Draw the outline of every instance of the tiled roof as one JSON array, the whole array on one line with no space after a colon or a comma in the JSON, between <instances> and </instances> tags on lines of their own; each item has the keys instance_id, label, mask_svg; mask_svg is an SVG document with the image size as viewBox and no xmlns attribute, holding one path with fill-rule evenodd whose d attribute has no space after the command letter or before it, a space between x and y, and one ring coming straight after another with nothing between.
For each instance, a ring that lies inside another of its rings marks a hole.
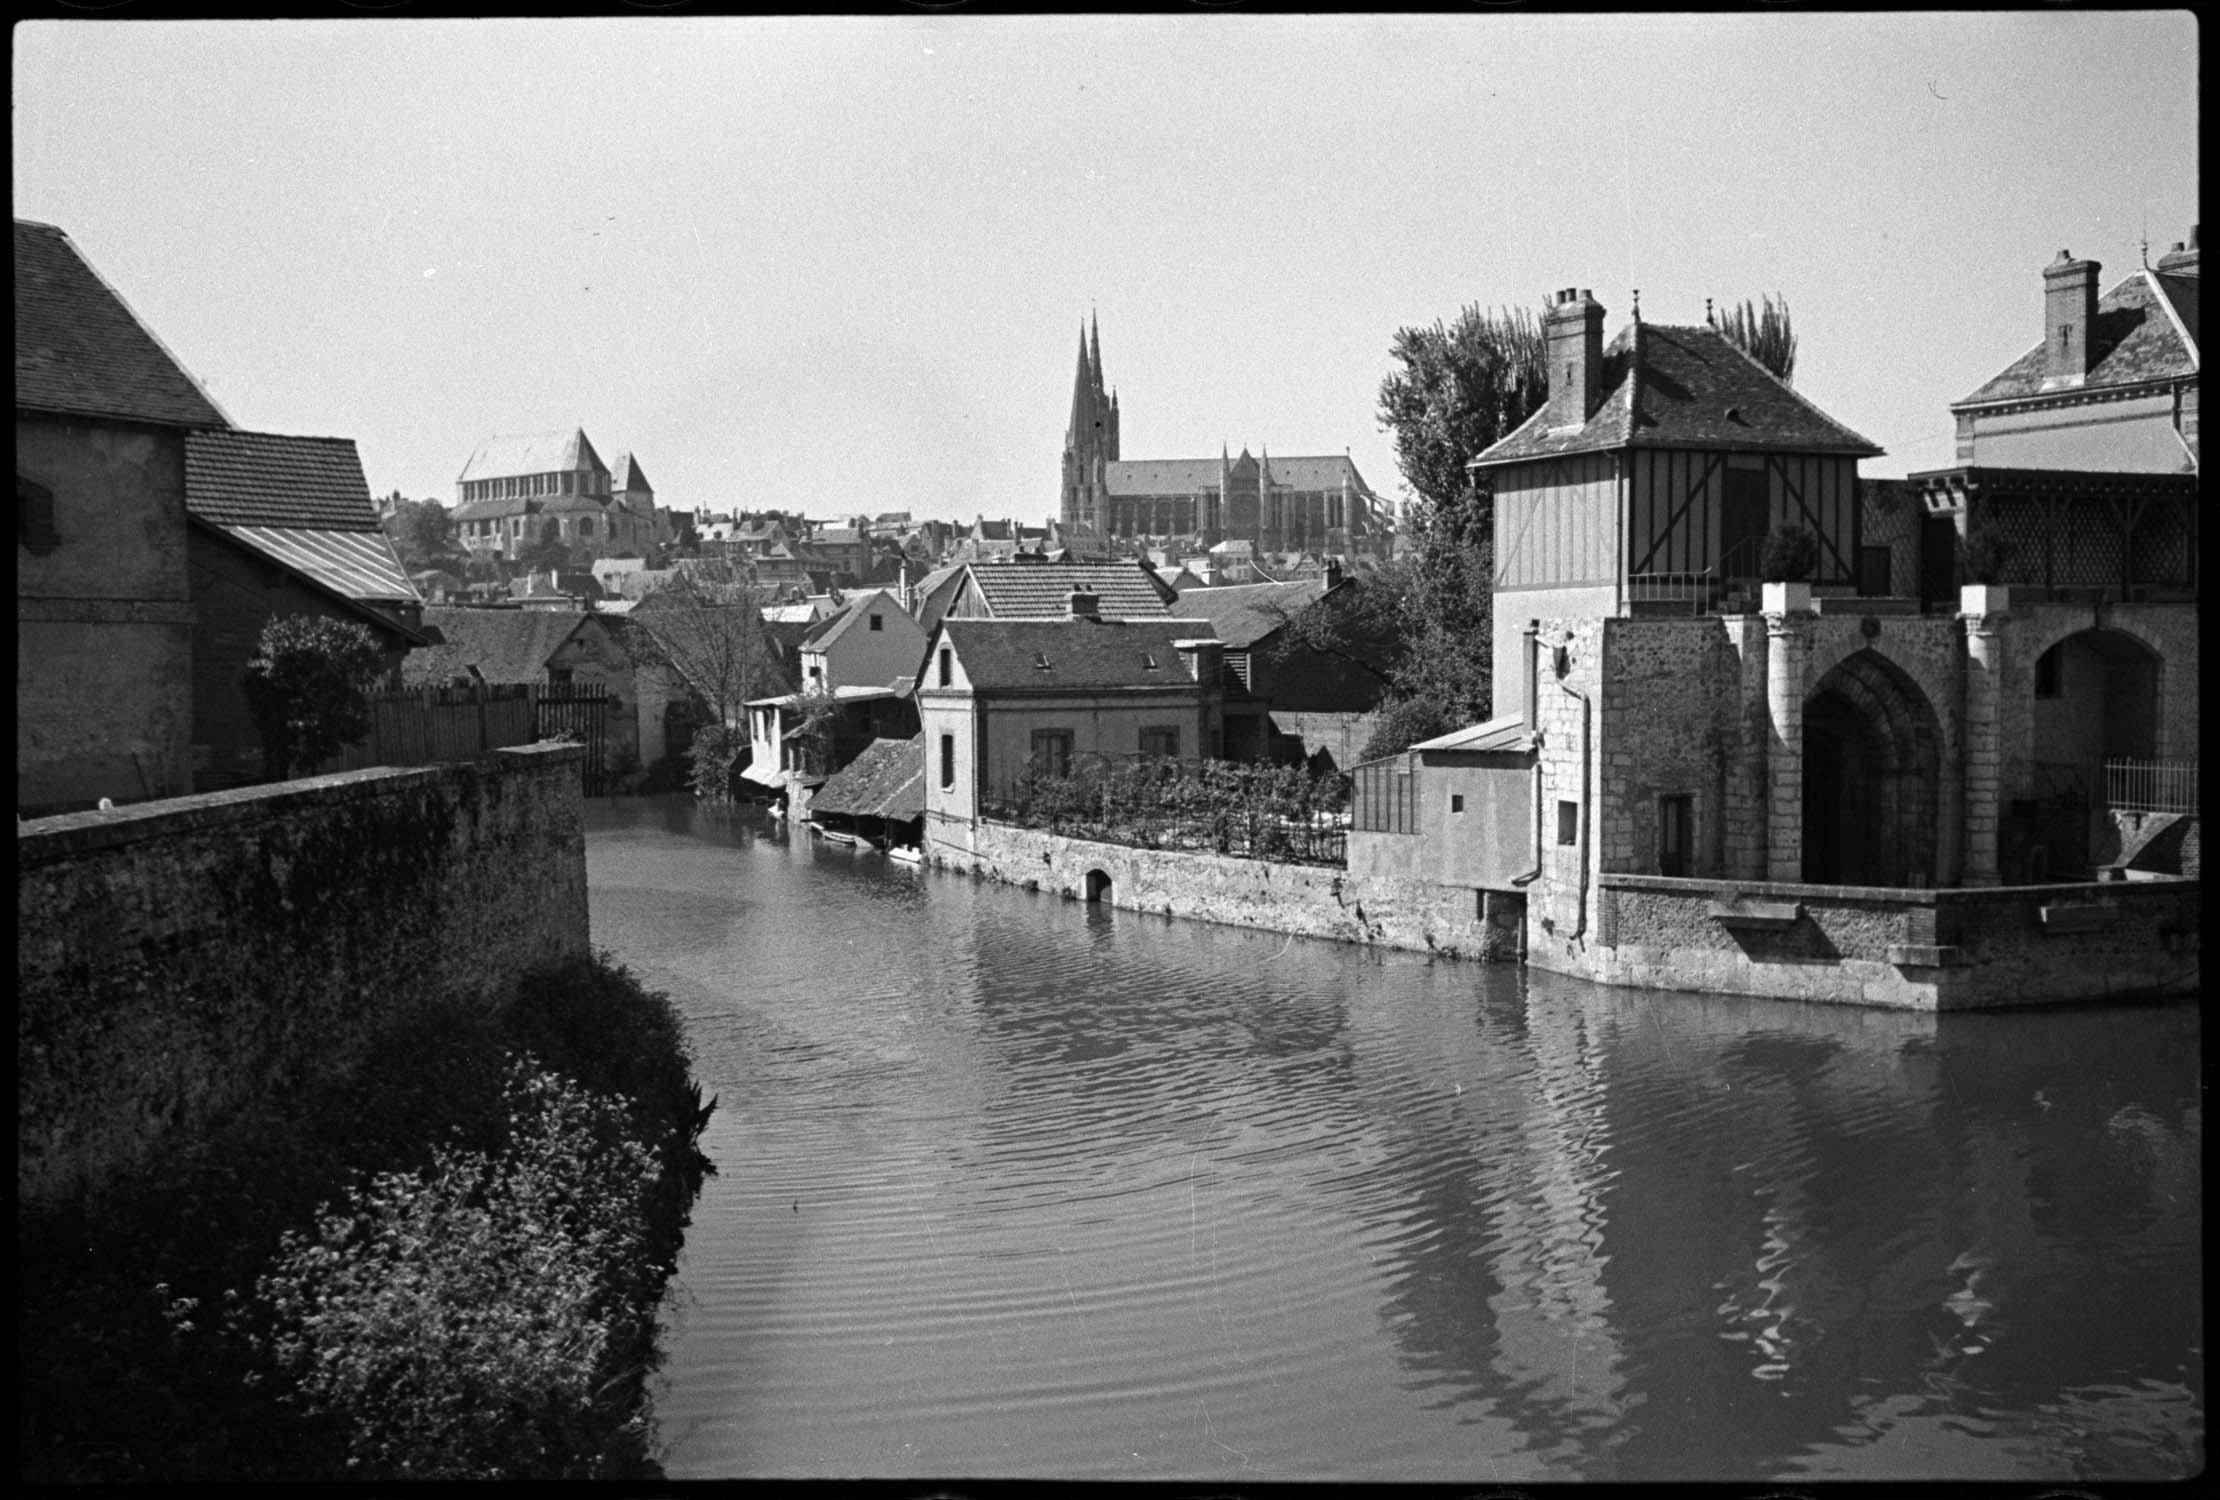
<instances>
[{"instance_id":1,"label":"tiled roof","mask_svg":"<svg viewBox=\"0 0 2220 1500\"><path fill-rule=\"evenodd\" d=\"M1218 638L1231 648L1249 648L1282 627L1288 618L1322 597L1326 593L1322 577L1291 582L1192 588L1180 594L1175 607L1180 615L1210 620Z\"/></svg>"},{"instance_id":2,"label":"tiled roof","mask_svg":"<svg viewBox=\"0 0 2220 1500\"><path fill-rule=\"evenodd\" d=\"M543 680L549 660L585 617L575 613L544 610L429 606L423 611L423 623L438 630L445 643L413 652L404 661L404 679L412 684L444 683L474 667L488 683L529 683Z\"/></svg>"},{"instance_id":3,"label":"tiled roof","mask_svg":"<svg viewBox=\"0 0 2220 1500\"><path fill-rule=\"evenodd\" d=\"M2198 374L2196 278L2138 270L2099 299L2092 367L2076 391L2166 379L2193 378ZM2039 343L1954 407L2042 396L2047 350ZM2169 303L2180 324L2168 312Z\"/></svg>"},{"instance_id":4,"label":"tiled roof","mask_svg":"<svg viewBox=\"0 0 2220 1500\"><path fill-rule=\"evenodd\" d=\"M1605 349L1600 381L1604 394L1593 415L1579 429L1550 430L1547 406L1472 462L1481 466L1628 447L1771 450L1877 456L1883 450L1827 416L1712 327L1633 323Z\"/></svg>"},{"instance_id":5,"label":"tiled roof","mask_svg":"<svg viewBox=\"0 0 2220 1500\"><path fill-rule=\"evenodd\" d=\"M581 428L574 428L535 433L497 436L483 441L472 454L457 480L462 482L573 470L599 465L599 459Z\"/></svg>"},{"instance_id":6,"label":"tiled roof","mask_svg":"<svg viewBox=\"0 0 2220 1500\"><path fill-rule=\"evenodd\" d=\"M849 816L872 816L898 821L918 819L924 814L926 761L923 735L902 739L876 738L856 759L824 783L811 799L811 810Z\"/></svg>"},{"instance_id":7,"label":"tiled roof","mask_svg":"<svg viewBox=\"0 0 2220 1500\"><path fill-rule=\"evenodd\" d=\"M390 538L380 530L347 531L220 524L221 530L285 567L312 578L328 588L353 600L375 603L417 603L421 597L402 566Z\"/></svg>"},{"instance_id":8,"label":"tiled roof","mask_svg":"<svg viewBox=\"0 0 2220 1500\"><path fill-rule=\"evenodd\" d=\"M872 610L908 616L901 610L900 603L882 588L855 595L836 611L815 623L801 642L802 649L823 650L842 637Z\"/></svg>"},{"instance_id":9,"label":"tiled roof","mask_svg":"<svg viewBox=\"0 0 2220 1500\"><path fill-rule=\"evenodd\" d=\"M1068 594L1081 589L1093 592L1098 598L1098 613L1104 619L1160 618L1167 614L1171 591L1151 570L1136 561L1116 564L1021 563L969 566L969 574L989 615L999 619L1058 618L1068 615Z\"/></svg>"},{"instance_id":10,"label":"tiled roof","mask_svg":"<svg viewBox=\"0 0 2220 1500\"><path fill-rule=\"evenodd\" d=\"M378 531L379 525L354 440L226 430L190 433L186 440L186 497L188 509L205 520L226 525L307 528L331 531Z\"/></svg>"},{"instance_id":11,"label":"tiled roof","mask_svg":"<svg viewBox=\"0 0 2220 1500\"><path fill-rule=\"evenodd\" d=\"M1027 689L1194 688L1175 645L1176 641L1211 638L1209 622L1189 619L1112 620L1060 619L948 619L940 622L941 637L953 644L974 690Z\"/></svg>"},{"instance_id":12,"label":"tiled roof","mask_svg":"<svg viewBox=\"0 0 2220 1500\"><path fill-rule=\"evenodd\" d=\"M522 514L536 514L539 508L539 500L535 498L506 497L462 503L451 508L452 517L459 522L472 520L497 519Z\"/></svg>"},{"instance_id":13,"label":"tiled roof","mask_svg":"<svg viewBox=\"0 0 2220 1500\"><path fill-rule=\"evenodd\" d=\"M973 536L979 540L996 541L1012 540L1012 523L1007 520L989 520L981 519L974 525Z\"/></svg>"},{"instance_id":14,"label":"tiled roof","mask_svg":"<svg viewBox=\"0 0 2220 1500\"><path fill-rule=\"evenodd\" d=\"M15 222L15 390L18 409L205 429L230 427L229 420L144 323L86 261L62 229L17 218Z\"/></svg>"}]
</instances>

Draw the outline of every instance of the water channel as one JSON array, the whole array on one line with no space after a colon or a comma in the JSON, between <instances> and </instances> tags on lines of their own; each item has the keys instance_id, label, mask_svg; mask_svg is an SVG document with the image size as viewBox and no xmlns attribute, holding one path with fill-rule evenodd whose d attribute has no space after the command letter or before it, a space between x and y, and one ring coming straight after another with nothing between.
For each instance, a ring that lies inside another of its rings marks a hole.
<instances>
[{"instance_id":1,"label":"water channel","mask_svg":"<svg viewBox=\"0 0 2220 1500\"><path fill-rule=\"evenodd\" d=\"M671 1312L656 1408L672 1477L827 1476L1216 1480L2156 1479L2203 1466L2200 1033L2195 1003L1948 1016L1609 990L1541 975L1140 915L913 868L677 799L589 803L588 865L594 939L683 1008L704 1086L722 1098L704 1145L719 1167L697 1204Z\"/></svg>"}]
</instances>

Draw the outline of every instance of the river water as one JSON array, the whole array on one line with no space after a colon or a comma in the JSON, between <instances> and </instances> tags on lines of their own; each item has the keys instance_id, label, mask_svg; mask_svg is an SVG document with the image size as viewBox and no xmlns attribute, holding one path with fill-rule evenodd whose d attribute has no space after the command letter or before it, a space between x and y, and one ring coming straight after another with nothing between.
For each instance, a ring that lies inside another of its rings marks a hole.
<instances>
[{"instance_id":1,"label":"river water","mask_svg":"<svg viewBox=\"0 0 2220 1500\"><path fill-rule=\"evenodd\" d=\"M2119 1479L2184 1477L2203 1466L2200 1077L2195 1003L1930 1017L1838 1007L1609 990L1549 976L1128 913L909 867L681 800L590 802L588 864L594 939L682 1007L704 1086L721 1097L704 1145L719 1167L697 1205L669 1318L657 1409L670 1475L1216 1480Z\"/></svg>"}]
</instances>

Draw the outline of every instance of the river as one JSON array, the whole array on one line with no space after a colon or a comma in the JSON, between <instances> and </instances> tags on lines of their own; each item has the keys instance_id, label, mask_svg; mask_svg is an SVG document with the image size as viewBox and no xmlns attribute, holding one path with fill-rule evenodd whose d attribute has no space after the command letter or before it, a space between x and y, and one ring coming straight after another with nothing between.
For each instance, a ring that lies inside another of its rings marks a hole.
<instances>
[{"instance_id":1,"label":"river","mask_svg":"<svg viewBox=\"0 0 2220 1500\"><path fill-rule=\"evenodd\" d=\"M1552 976L1115 911L891 862L677 798L589 802L588 863L593 939L681 1006L704 1087L721 1098L703 1144L718 1166L696 1207L668 1320L656 1409L671 1476L1420 1481L2182 1478L2203 1467L2200 1074L2196 1002L1944 1016L1606 989Z\"/></svg>"}]
</instances>

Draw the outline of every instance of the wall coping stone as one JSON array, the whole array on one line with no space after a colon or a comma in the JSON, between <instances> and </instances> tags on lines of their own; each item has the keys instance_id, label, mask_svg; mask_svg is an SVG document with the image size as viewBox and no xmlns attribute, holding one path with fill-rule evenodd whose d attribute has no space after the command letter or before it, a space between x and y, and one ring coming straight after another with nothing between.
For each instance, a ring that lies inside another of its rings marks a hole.
<instances>
[{"instance_id":1,"label":"wall coping stone","mask_svg":"<svg viewBox=\"0 0 2220 1500\"><path fill-rule=\"evenodd\" d=\"M1695 898L1786 897L1805 901L1820 900L1880 901L1900 905L1931 905L2016 896L2052 901L2077 896L2092 898L2117 896L2120 886L2106 881L1950 888L1846 886L1705 877L1673 877L1643 874L1603 872L1595 878L1600 889L1644 891ZM2137 881L2135 885L2173 890L2196 889L2200 879L2186 876Z\"/></svg>"},{"instance_id":2,"label":"wall coping stone","mask_svg":"<svg viewBox=\"0 0 2220 1500\"><path fill-rule=\"evenodd\" d=\"M402 768L376 767L124 805L111 809L76 812L18 821L18 868L30 868L81 855L190 832L205 832L261 821L310 802L330 804L367 800L409 787L437 782L447 765ZM550 741L495 750L493 758L523 771L584 761L586 747L570 742Z\"/></svg>"}]
</instances>

